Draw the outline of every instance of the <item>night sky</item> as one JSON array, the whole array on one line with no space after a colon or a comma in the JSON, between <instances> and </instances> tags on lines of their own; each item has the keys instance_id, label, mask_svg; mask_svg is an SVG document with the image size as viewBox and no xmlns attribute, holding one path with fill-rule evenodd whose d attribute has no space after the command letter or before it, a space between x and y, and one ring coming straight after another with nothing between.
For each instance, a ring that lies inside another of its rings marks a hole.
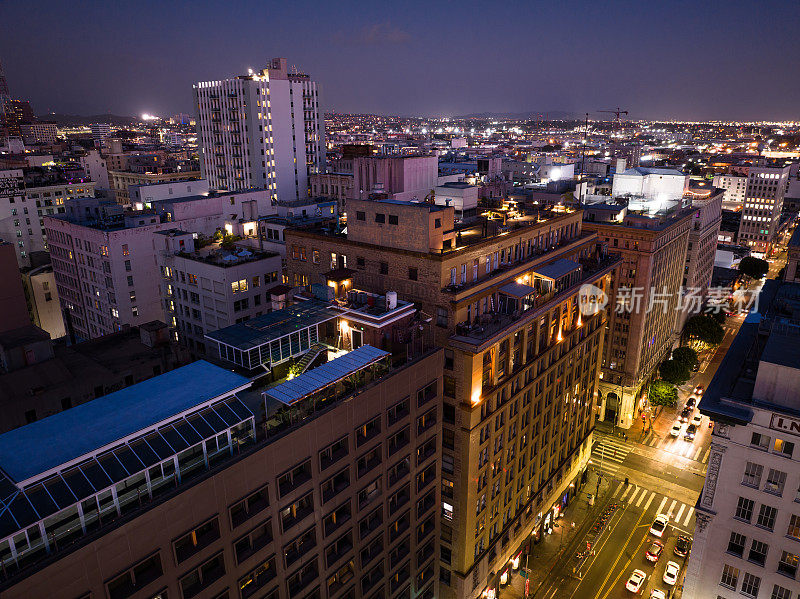
<instances>
[{"instance_id":1,"label":"night sky","mask_svg":"<svg viewBox=\"0 0 800 599\"><path fill-rule=\"evenodd\" d=\"M572 111L580 114L618 106L629 109L631 118L800 120L800 5L797 0L765 1L617 2L613 1L483 2L367 1L195 2L24 2L0 0L0 55L13 96L31 99L37 114L56 112L87 115L109 112L122 115L191 113L191 83L231 76L264 66L269 58L280 55L322 84L325 110L403 115L453 116L476 112Z\"/></svg>"}]
</instances>

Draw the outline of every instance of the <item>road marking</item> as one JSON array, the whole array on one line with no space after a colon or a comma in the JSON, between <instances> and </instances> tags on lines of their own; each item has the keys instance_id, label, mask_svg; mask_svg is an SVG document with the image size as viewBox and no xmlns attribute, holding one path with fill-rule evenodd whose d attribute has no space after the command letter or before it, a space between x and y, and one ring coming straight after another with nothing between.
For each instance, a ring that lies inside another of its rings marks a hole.
<instances>
[{"instance_id":1,"label":"road marking","mask_svg":"<svg viewBox=\"0 0 800 599\"><path fill-rule=\"evenodd\" d=\"M688 511L685 519L683 524L684 526L688 526L690 520L695 508L694 507L690 507Z\"/></svg>"},{"instance_id":2,"label":"road marking","mask_svg":"<svg viewBox=\"0 0 800 599\"><path fill-rule=\"evenodd\" d=\"M681 503L680 508L675 518L676 521L679 522L686 506L684 505L686 504Z\"/></svg>"},{"instance_id":3,"label":"road marking","mask_svg":"<svg viewBox=\"0 0 800 599\"><path fill-rule=\"evenodd\" d=\"M702 446L698 448L694 455L693 460L696 461L697 461L700 455L703 450Z\"/></svg>"},{"instance_id":4,"label":"road marking","mask_svg":"<svg viewBox=\"0 0 800 599\"><path fill-rule=\"evenodd\" d=\"M632 490L633 486L628 486L625 491L620 498L621 501L624 501L627 494Z\"/></svg>"},{"instance_id":5,"label":"road marking","mask_svg":"<svg viewBox=\"0 0 800 599\"><path fill-rule=\"evenodd\" d=\"M710 448L711 447L707 448L702 459L702 463L707 463L709 456L710 452Z\"/></svg>"},{"instance_id":6,"label":"road marking","mask_svg":"<svg viewBox=\"0 0 800 599\"><path fill-rule=\"evenodd\" d=\"M613 495L613 498L617 498L618 495L622 489L622 485L621 485L617 487Z\"/></svg>"},{"instance_id":7,"label":"road marking","mask_svg":"<svg viewBox=\"0 0 800 599\"><path fill-rule=\"evenodd\" d=\"M654 491L646 503L643 508L643 511L646 512L656 496L657 495Z\"/></svg>"},{"instance_id":8,"label":"road marking","mask_svg":"<svg viewBox=\"0 0 800 599\"><path fill-rule=\"evenodd\" d=\"M655 447L658 445L659 441L655 436L649 440L647 444L651 447Z\"/></svg>"},{"instance_id":9,"label":"road marking","mask_svg":"<svg viewBox=\"0 0 800 599\"><path fill-rule=\"evenodd\" d=\"M692 444L690 444L686 446L682 452L683 457L689 458L690 457L692 453L694 448Z\"/></svg>"},{"instance_id":10,"label":"road marking","mask_svg":"<svg viewBox=\"0 0 800 599\"><path fill-rule=\"evenodd\" d=\"M619 561L625 553L625 549L628 545L636 532L645 514L643 511L636 523L632 528L631 532L625 541L622 548L613 564L609 569L608 573L598 589L603 589L614 571ZM610 593L617 581L624 574L621 570L617 577L607 591L602 595L601 599L605 599ZM645 535L633 554L637 553L647 536Z\"/></svg>"},{"instance_id":11,"label":"road marking","mask_svg":"<svg viewBox=\"0 0 800 599\"><path fill-rule=\"evenodd\" d=\"M671 519L672 516L671 516L677 503L678 503L677 500L673 500L667 512Z\"/></svg>"},{"instance_id":12,"label":"road marking","mask_svg":"<svg viewBox=\"0 0 800 599\"><path fill-rule=\"evenodd\" d=\"M662 512L662 510L668 498L665 495L662 500L657 510L656 509L657 514L663 513Z\"/></svg>"},{"instance_id":13,"label":"road marking","mask_svg":"<svg viewBox=\"0 0 800 599\"><path fill-rule=\"evenodd\" d=\"M637 502L635 507L639 507L647 494L648 494L647 490L645 490L645 491ZM651 491L652 495L655 495L655 493ZM652 501L652 497L651 495L651 499Z\"/></svg>"}]
</instances>

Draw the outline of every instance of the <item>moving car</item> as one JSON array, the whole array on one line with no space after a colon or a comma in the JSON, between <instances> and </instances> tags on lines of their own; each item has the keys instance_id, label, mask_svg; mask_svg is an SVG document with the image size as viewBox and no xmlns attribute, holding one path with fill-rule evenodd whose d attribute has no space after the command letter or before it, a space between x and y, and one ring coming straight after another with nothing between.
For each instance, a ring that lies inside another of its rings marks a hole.
<instances>
[{"instance_id":1,"label":"moving car","mask_svg":"<svg viewBox=\"0 0 800 599\"><path fill-rule=\"evenodd\" d=\"M670 431L670 435L674 437L679 437L682 429L682 424L680 421L676 421L673 425Z\"/></svg>"},{"instance_id":2,"label":"moving car","mask_svg":"<svg viewBox=\"0 0 800 599\"><path fill-rule=\"evenodd\" d=\"M666 568L663 577L663 581L670 586L674 586L677 581L680 570L680 565L673 561L669 561L666 566Z\"/></svg>"},{"instance_id":3,"label":"moving car","mask_svg":"<svg viewBox=\"0 0 800 599\"><path fill-rule=\"evenodd\" d=\"M663 590L657 589L653 589L651 592L649 599L666 599L666 595Z\"/></svg>"},{"instance_id":4,"label":"moving car","mask_svg":"<svg viewBox=\"0 0 800 599\"><path fill-rule=\"evenodd\" d=\"M656 563L660 557L661 553L663 552L664 546L663 544L655 540L650 546L647 551L645 555L646 559L651 562Z\"/></svg>"},{"instance_id":5,"label":"moving car","mask_svg":"<svg viewBox=\"0 0 800 599\"><path fill-rule=\"evenodd\" d=\"M695 437L697 430L697 429L696 425L692 424L690 424L687 428L684 435L685 440L689 441L693 441Z\"/></svg>"},{"instance_id":6,"label":"moving car","mask_svg":"<svg viewBox=\"0 0 800 599\"><path fill-rule=\"evenodd\" d=\"M686 406L686 407L690 407L693 408L696 404L696 398L695 396L691 396L687 399Z\"/></svg>"},{"instance_id":7,"label":"moving car","mask_svg":"<svg viewBox=\"0 0 800 599\"><path fill-rule=\"evenodd\" d=\"M691 424L695 426L699 426L701 424L703 416L699 413L695 413L697 414L694 414L691 420Z\"/></svg>"},{"instance_id":8,"label":"moving car","mask_svg":"<svg viewBox=\"0 0 800 599\"><path fill-rule=\"evenodd\" d=\"M658 514L655 519L649 530L650 534L660 538L664 536L669 520L669 516L665 514Z\"/></svg>"},{"instance_id":9,"label":"moving car","mask_svg":"<svg viewBox=\"0 0 800 599\"><path fill-rule=\"evenodd\" d=\"M646 574L641 570L635 569L631 574L626 584L626 589L634 593L638 594L644 584L646 578Z\"/></svg>"},{"instance_id":10,"label":"moving car","mask_svg":"<svg viewBox=\"0 0 800 599\"><path fill-rule=\"evenodd\" d=\"M684 423L688 422L691 415L692 415L693 409L690 407L685 407L682 411L679 417L679 420Z\"/></svg>"},{"instance_id":11,"label":"moving car","mask_svg":"<svg viewBox=\"0 0 800 599\"><path fill-rule=\"evenodd\" d=\"M686 557L691 549L692 544L692 540L689 536L682 535L678 537L674 550L675 555L682 557Z\"/></svg>"},{"instance_id":12,"label":"moving car","mask_svg":"<svg viewBox=\"0 0 800 599\"><path fill-rule=\"evenodd\" d=\"M704 391L704 387L701 385L699 385L695 387L694 392L697 396L701 396L702 395Z\"/></svg>"}]
</instances>

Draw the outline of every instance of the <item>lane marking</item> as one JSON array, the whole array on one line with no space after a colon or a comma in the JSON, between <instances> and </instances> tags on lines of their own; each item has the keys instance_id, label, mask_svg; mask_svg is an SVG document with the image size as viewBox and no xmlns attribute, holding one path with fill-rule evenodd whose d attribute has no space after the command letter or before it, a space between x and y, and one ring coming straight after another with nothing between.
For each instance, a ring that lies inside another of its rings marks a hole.
<instances>
[{"instance_id":1,"label":"lane marking","mask_svg":"<svg viewBox=\"0 0 800 599\"><path fill-rule=\"evenodd\" d=\"M632 490L633 486L631 485L627 487L625 491L619 499L624 501L627 494Z\"/></svg>"},{"instance_id":2,"label":"lane marking","mask_svg":"<svg viewBox=\"0 0 800 599\"><path fill-rule=\"evenodd\" d=\"M702 446L698 448L694 455L693 460L696 461L697 461L700 455L703 450Z\"/></svg>"},{"instance_id":3,"label":"lane marking","mask_svg":"<svg viewBox=\"0 0 800 599\"><path fill-rule=\"evenodd\" d=\"M637 508L640 507L641 504L644 499L648 494L647 490L644 490L644 491L639 498L635 505Z\"/></svg>"},{"instance_id":4,"label":"lane marking","mask_svg":"<svg viewBox=\"0 0 800 599\"><path fill-rule=\"evenodd\" d=\"M622 486L618 486L615 491L613 495L613 498L617 498L617 497L619 493L622 489Z\"/></svg>"},{"instance_id":5,"label":"lane marking","mask_svg":"<svg viewBox=\"0 0 800 599\"><path fill-rule=\"evenodd\" d=\"M653 501L657 495L654 491L646 503L643 508L643 511L646 512Z\"/></svg>"},{"instance_id":6,"label":"lane marking","mask_svg":"<svg viewBox=\"0 0 800 599\"><path fill-rule=\"evenodd\" d=\"M657 514L661 514L664 506L668 499L666 496L664 496L657 510L656 511Z\"/></svg>"},{"instance_id":7,"label":"lane marking","mask_svg":"<svg viewBox=\"0 0 800 599\"><path fill-rule=\"evenodd\" d=\"M625 541L616 559L609 569L608 573L598 589L603 589L611 576L620 560L625 553L625 549L630 542L634 534L636 533L645 514L643 511L636 523L632 528L631 532ZM623 574L622 569L617 577L608 589L602 596L601 599L605 599L614 587L616 583ZM634 555L638 553L639 549L648 535L645 534L634 552ZM629 558L629 562L633 558Z\"/></svg>"},{"instance_id":8,"label":"lane marking","mask_svg":"<svg viewBox=\"0 0 800 599\"><path fill-rule=\"evenodd\" d=\"M710 448L711 447L707 448L702 459L702 463L707 463L710 453Z\"/></svg>"},{"instance_id":9,"label":"lane marking","mask_svg":"<svg viewBox=\"0 0 800 599\"><path fill-rule=\"evenodd\" d=\"M676 521L679 522L684 511L686 506L685 504L681 503L680 508L675 518Z\"/></svg>"},{"instance_id":10,"label":"lane marking","mask_svg":"<svg viewBox=\"0 0 800 599\"><path fill-rule=\"evenodd\" d=\"M677 500L673 500L667 512L667 513L670 517L671 520L672 518L672 514L677 503L678 503Z\"/></svg>"},{"instance_id":11,"label":"lane marking","mask_svg":"<svg viewBox=\"0 0 800 599\"><path fill-rule=\"evenodd\" d=\"M688 526L692 515L693 514L695 509L694 507L690 507L688 511L685 519L683 524L684 526Z\"/></svg>"}]
</instances>

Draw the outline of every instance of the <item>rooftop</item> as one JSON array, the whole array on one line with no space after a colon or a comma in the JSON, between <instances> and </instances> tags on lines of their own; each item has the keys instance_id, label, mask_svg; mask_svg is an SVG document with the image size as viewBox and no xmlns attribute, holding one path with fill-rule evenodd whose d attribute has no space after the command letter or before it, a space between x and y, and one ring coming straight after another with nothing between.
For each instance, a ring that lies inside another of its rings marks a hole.
<instances>
[{"instance_id":1,"label":"rooftop","mask_svg":"<svg viewBox=\"0 0 800 599\"><path fill-rule=\"evenodd\" d=\"M330 304L321 300L311 299L293 305L281 310L268 313L249 320L243 323L235 324L219 330L207 333L206 337L214 341L245 351L259 346L273 340L338 317L340 313L332 308Z\"/></svg>"},{"instance_id":2,"label":"rooftop","mask_svg":"<svg viewBox=\"0 0 800 599\"><path fill-rule=\"evenodd\" d=\"M249 379L204 361L199 361L129 387L0 435L0 469L17 483L39 476L81 457L96 451L158 423L180 414L203 402L233 391L249 383Z\"/></svg>"}]
</instances>

